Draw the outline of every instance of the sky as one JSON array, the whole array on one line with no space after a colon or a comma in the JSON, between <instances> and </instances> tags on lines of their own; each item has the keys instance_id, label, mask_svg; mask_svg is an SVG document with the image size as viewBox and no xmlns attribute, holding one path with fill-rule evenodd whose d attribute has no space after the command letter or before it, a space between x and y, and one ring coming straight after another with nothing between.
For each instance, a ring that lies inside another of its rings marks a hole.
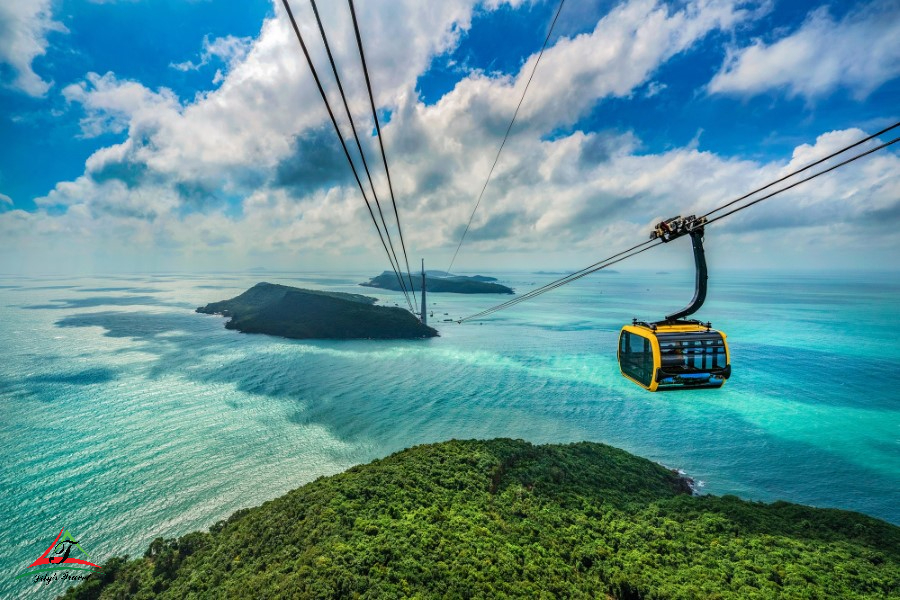
<instances>
[{"instance_id":1,"label":"sky","mask_svg":"<svg viewBox=\"0 0 900 600\"><path fill-rule=\"evenodd\" d=\"M233 270L262 267L275 270L386 270L389 263L280 0L3 0L0 17L0 274L31 274ZM453 270L578 269L646 239L655 222L672 216L702 213L900 120L900 0L837 2L793 0L567 0L563 7ZM544 42L559 0L355 0L395 198L411 265L425 257L428 268L445 269L450 262ZM710 267L757 269L896 269L900 248L900 143L719 222L705 232ZM318 4L382 204L391 206L348 5L336 0ZM293 0L292 7L347 140L352 140L310 4ZM638 268L691 266L690 242L680 241L632 259ZM393 212L385 214L400 253Z\"/></svg>"}]
</instances>

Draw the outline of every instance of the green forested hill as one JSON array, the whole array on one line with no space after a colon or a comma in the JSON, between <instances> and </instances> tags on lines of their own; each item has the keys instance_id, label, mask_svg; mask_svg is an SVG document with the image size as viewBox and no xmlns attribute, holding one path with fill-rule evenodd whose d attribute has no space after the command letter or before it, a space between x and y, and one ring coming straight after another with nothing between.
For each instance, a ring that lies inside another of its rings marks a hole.
<instances>
[{"instance_id":1,"label":"green forested hill","mask_svg":"<svg viewBox=\"0 0 900 600\"><path fill-rule=\"evenodd\" d=\"M515 294L513 289L495 282L496 278L481 276L450 276L446 274L439 276L430 274L439 272L426 272L426 287L428 293L494 294ZM370 287L398 291L402 288L393 272L387 271L359 285ZM411 277L413 289L421 292L421 273Z\"/></svg>"},{"instance_id":2,"label":"green forested hill","mask_svg":"<svg viewBox=\"0 0 900 600\"><path fill-rule=\"evenodd\" d=\"M168 597L425 598L611 598L634 599L691 598L715 599L790 598L846 599L900 597L900 528L854 512L810 508L786 503L750 503L734 497L691 496L684 480L659 465L599 443L537 446L521 441L501 439L488 441L455 441L412 448L335 476L319 479L259 507L240 511L205 533L192 533L176 540L155 540L141 559L111 559L96 578L68 591L66 598Z\"/></svg>"}]
</instances>

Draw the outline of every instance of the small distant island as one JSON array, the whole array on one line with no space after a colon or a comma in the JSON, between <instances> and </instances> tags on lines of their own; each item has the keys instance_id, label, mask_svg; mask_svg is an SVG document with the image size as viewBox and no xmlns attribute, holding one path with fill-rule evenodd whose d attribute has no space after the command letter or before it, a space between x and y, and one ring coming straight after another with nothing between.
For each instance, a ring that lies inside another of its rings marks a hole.
<instances>
[{"instance_id":1,"label":"small distant island","mask_svg":"<svg viewBox=\"0 0 900 600\"><path fill-rule=\"evenodd\" d=\"M403 308L374 306L378 299L356 294L318 291L262 282L236 297L197 308L196 312L204 314L219 314L230 318L225 327L245 333L260 333L294 339L415 339L435 337L439 333L434 329L422 324L415 316Z\"/></svg>"},{"instance_id":2,"label":"small distant island","mask_svg":"<svg viewBox=\"0 0 900 600\"><path fill-rule=\"evenodd\" d=\"M536 271L532 274L545 275L568 275L572 273L572 271ZM620 272L616 270L610 269L601 269L595 273L604 274L620 274Z\"/></svg>"},{"instance_id":3,"label":"small distant island","mask_svg":"<svg viewBox=\"0 0 900 600\"><path fill-rule=\"evenodd\" d=\"M514 294L514 290L506 286L496 283L496 278L479 275L469 276L455 275L441 271L425 270L427 292L473 294ZM366 282L360 283L361 286L398 291L402 290L393 271L386 271ZM421 291L421 272L411 275L414 291Z\"/></svg>"},{"instance_id":4,"label":"small distant island","mask_svg":"<svg viewBox=\"0 0 900 600\"><path fill-rule=\"evenodd\" d=\"M99 573L65 593L66 600L133 598L239 598L600 598L624 600L694 598L730 600L779 598L894 599L900 586L900 527L850 511L812 508L784 502L765 504L727 496L693 496L688 481L660 465L597 442L538 446L519 440L500 439L484 441L455 441L415 447L331 477L322 477L258 507L240 510L206 531L151 542L142 556L108 558Z\"/></svg>"}]
</instances>

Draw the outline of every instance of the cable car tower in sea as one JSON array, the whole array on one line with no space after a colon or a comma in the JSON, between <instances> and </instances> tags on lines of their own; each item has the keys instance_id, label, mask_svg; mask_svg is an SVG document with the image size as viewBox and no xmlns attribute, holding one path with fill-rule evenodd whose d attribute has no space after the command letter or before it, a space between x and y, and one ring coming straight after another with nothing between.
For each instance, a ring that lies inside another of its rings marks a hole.
<instances>
[{"instance_id":1,"label":"cable car tower in sea","mask_svg":"<svg viewBox=\"0 0 900 600\"><path fill-rule=\"evenodd\" d=\"M659 223L649 238L667 243L685 235L691 238L696 272L694 296L689 305L682 310L669 314L661 321L645 322L634 319L631 325L623 326L619 337L618 358L621 371L624 376L649 391L679 389L720 388L730 376L731 369L729 352L724 333L713 329L710 322L683 318L700 310L706 296L708 275L703 244L704 228L707 218L694 216L684 217L678 216Z\"/></svg>"}]
</instances>

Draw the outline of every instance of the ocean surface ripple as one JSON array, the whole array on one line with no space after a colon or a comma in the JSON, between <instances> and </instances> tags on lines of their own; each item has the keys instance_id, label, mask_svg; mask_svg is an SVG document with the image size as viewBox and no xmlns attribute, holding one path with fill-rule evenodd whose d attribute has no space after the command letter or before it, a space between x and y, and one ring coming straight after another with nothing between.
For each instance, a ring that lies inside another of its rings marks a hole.
<instances>
[{"instance_id":1,"label":"ocean surface ripple","mask_svg":"<svg viewBox=\"0 0 900 600\"><path fill-rule=\"evenodd\" d=\"M377 296L383 305L398 302L398 294L355 286L372 274L267 273L66 278L0 278L0 432L3 442L0 470L0 539L5 540L0 597L47 596L41 585L14 578L36 559L64 526L77 536L95 563L118 554L140 555L151 540L207 527L242 507L255 506L312 480L417 444L460 438L514 437L542 444L587 440L604 442L681 470L702 483L702 492L856 510L900 525L900 396L893 384L900 348L883 330L900 316L900 276L880 273L717 273L701 316L728 334L734 374L723 389L650 395L619 376L615 355L618 329L633 317L653 319L685 304L692 290L691 274L628 273L590 277L473 325L442 322L467 315L506 299L493 296L429 295L429 308L442 337L420 341L295 341L225 330L223 318L194 314L193 307L234 296L259 281ZM550 274L493 273L520 293L554 279Z\"/></svg>"}]
</instances>

